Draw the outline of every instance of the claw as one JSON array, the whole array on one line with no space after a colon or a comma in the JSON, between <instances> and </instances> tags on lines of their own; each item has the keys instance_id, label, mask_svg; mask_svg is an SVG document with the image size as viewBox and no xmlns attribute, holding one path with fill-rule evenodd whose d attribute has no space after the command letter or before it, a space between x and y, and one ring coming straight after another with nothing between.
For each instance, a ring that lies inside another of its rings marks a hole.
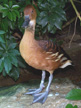
<instances>
[{"instance_id":1,"label":"claw","mask_svg":"<svg viewBox=\"0 0 81 108\"><path fill-rule=\"evenodd\" d=\"M34 103L38 103L36 102L43 104L46 100L49 92L47 90L46 92L38 94L35 94L33 95L34 97L32 104Z\"/></svg>"}]
</instances>

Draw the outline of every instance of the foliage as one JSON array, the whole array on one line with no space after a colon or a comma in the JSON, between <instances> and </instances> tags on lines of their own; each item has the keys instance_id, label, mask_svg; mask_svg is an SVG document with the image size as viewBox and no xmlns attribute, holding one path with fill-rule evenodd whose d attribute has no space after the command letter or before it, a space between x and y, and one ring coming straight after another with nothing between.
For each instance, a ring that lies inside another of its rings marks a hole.
<instances>
[{"instance_id":1,"label":"foliage","mask_svg":"<svg viewBox=\"0 0 81 108\"><path fill-rule=\"evenodd\" d=\"M18 46L16 42L15 43L15 39L12 36L12 30L13 30L19 26L17 22L18 22L18 19L20 19L20 14L18 10L19 9L19 5L15 4L17 5L13 4L15 2L9 1L8 3L8 0L4 0L6 1L0 1L1 2L0 5L1 3L0 8L0 30L1 28L0 33L0 73L4 74L2 75L4 76L8 75L16 80L19 78L19 67L21 66L21 62L23 62L19 59L21 59L20 54L18 50Z\"/></svg>"},{"instance_id":2,"label":"foliage","mask_svg":"<svg viewBox=\"0 0 81 108\"><path fill-rule=\"evenodd\" d=\"M13 3L11 0L8 4L4 4L0 5L0 15L1 13L0 17L1 21L0 19L0 28L5 31L8 32L9 32L9 29L13 29L14 28L16 23L16 19L17 17L20 18L20 15L18 10L19 6L20 5L13 5ZM14 25L14 23L15 23L15 24Z\"/></svg>"},{"instance_id":3,"label":"foliage","mask_svg":"<svg viewBox=\"0 0 81 108\"><path fill-rule=\"evenodd\" d=\"M1 0L0 3L0 28L5 31L10 33L9 29L10 30L13 30L17 28L19 28L23 33L22 24L24 20L23 17L23 13L22 15L24 7L28 4L30 4L30 1L23 0L19 0L19 2L16 2L16 0L14 1L12 0L8 2L8 0Z\"/></svg>"},{"instance_id":4,"label":"foliage","mask_svg":"<svg viewBox=\"0 0 81 108\"><path fill-rule=\"evenodd\" d=\"M2 75L4 76L8 75L16 80L17 80L18 76L19 78L18 64L17 56L21 55L20 54L18 50L16 49L17 43L14 43L13 39L12 38L8 38L8 36L6 36L6 33L4 31L0 30L0 73L4 74Z\"/></svg>"},{"instance_id":5,"label":"foliage","mask_svg":"<svg viewBox=\"0 0 81 108\"><path fill-rule=\"evenodd\" d=\"M81 100L81 89L72 89L66 96L65 98L71 100Z\"/></svg>"},{"instance_id":6,"label":"foliage","mask_svg":"<svg viewBox=\"0 0 81 108\"><path fill-rule=\"evenodd\" d=\"M63 21L66 21L65 10L64 12L65 2L66 4L67 0L59 0L61 1L57 0L38 0L38 6L40 10L40 12L39 16L37 20L37 23L39 26L40 24L43 32L44 33L47 31L51 33L55 33L57 29L61 29L60 30L62 29L62 25Z\"/></svg>"},{"instance_id":7,"label":"foliage","mask_svg":"<svg viewBox=\"0 0 81 108\"><path fill-rule=\"evenodd\" d=\"M78 108L78 106L77 105L73 106L72 104L66 104L68 105L64 108Z\"/></svg>"},{"instance_id":8,"label":"foliage","mask_svg":"<svg viewBox=\"0 0 81 108\"><path fill-rule=\"evenodd\" d=\"M72 89L66 96L65 98L71 100L81 100L81 89ZM74 107L71 105L71 104L67 104L66 108L78 108L76 104Z\"/></svg>"}]
</instances>

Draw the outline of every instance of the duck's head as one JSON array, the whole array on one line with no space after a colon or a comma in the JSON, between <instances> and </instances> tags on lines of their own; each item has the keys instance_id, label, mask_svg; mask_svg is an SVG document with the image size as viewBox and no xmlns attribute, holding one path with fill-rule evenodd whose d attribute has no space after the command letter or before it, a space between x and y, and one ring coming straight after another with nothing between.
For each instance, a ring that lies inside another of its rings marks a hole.
<instances>
[{"instance_id":1,"label":"duck's head","mask_svg":"<svg viewBox=\"0 0 81 108\"><path fill-rule=\"evenodd\" d=\"M26 29L26 28L31 27L29 28L34 28L36 23L36 16L37 16L35 8L31 5L27 5L24 10L24 22L22 26L22 27Z\"/></svg>"}]
</instances>

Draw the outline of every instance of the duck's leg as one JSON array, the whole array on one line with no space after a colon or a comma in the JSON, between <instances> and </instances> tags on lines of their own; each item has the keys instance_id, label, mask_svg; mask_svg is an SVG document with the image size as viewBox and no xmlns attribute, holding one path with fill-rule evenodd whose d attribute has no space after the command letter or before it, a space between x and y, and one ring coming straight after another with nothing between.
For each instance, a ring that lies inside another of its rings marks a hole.
<instances>
[{"instance_id":1,"label":"duck's leg","mask_svg":"<svg viewBox=\"0 0 81 108\"><path fill-rule=\"evenodd\" d=\"M51 83L53 78L53 74L50 74L49 79L48 85L45 92L43 93L38 94L34 94L34 98L32 104L38 102L43 104L46 100L49 92Z\"/></svg>"},{"instance_id":2,"label":"duck's leg","mask_svg":"<svg viewBox=\"0 0 81 108\"><path fill-rule=\"evenodd\" d=\"M30 94L31 95L36 94L41 92L45 86L44 87L44 82L46 74L45 71L42 71L42 77L40 85L41 86L37 89L31 89L27 90L30 91L24 94Z\"/></svg>"}]
</instances>

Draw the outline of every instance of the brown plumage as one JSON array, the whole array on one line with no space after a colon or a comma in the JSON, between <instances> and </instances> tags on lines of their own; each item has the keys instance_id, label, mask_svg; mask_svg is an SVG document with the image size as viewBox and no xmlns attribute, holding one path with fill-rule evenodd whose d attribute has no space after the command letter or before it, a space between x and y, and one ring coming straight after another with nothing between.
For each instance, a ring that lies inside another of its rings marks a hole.
<instances>
[{"instance_id":1,"label":"brown plumage","mask_svg":"<svg viewBox=\"0 0 81 108\"><path fill-rule=\"evenodd\" d=\"M25 23L24 21L23 26L25 29L25 31L22 39L20 43L20 52L22 57L23 57L27 64L28 64L36 69L43 70L45 70L42 73L42 78L41 83L39 89L32 91L34 90L30 90L30 92L26 94L34 94L34 99L33 103L37 102L44 103L47 97L49 90L53 75L52 75L55 69L60 68L64 68L69 65L71 65L71 60L70 60L66 57L62 48L50 41L46 40L35 40L34 36L35 30L36 18L37 14L36 16L36 11L34 7L30 5L28 5L24 10ZM45 71L48 71L50 73L49 82L45 93L41 96L40 95L39 93L39 97L37 93L41 92L44 87Z\"/></svg>"}]
</instances>

